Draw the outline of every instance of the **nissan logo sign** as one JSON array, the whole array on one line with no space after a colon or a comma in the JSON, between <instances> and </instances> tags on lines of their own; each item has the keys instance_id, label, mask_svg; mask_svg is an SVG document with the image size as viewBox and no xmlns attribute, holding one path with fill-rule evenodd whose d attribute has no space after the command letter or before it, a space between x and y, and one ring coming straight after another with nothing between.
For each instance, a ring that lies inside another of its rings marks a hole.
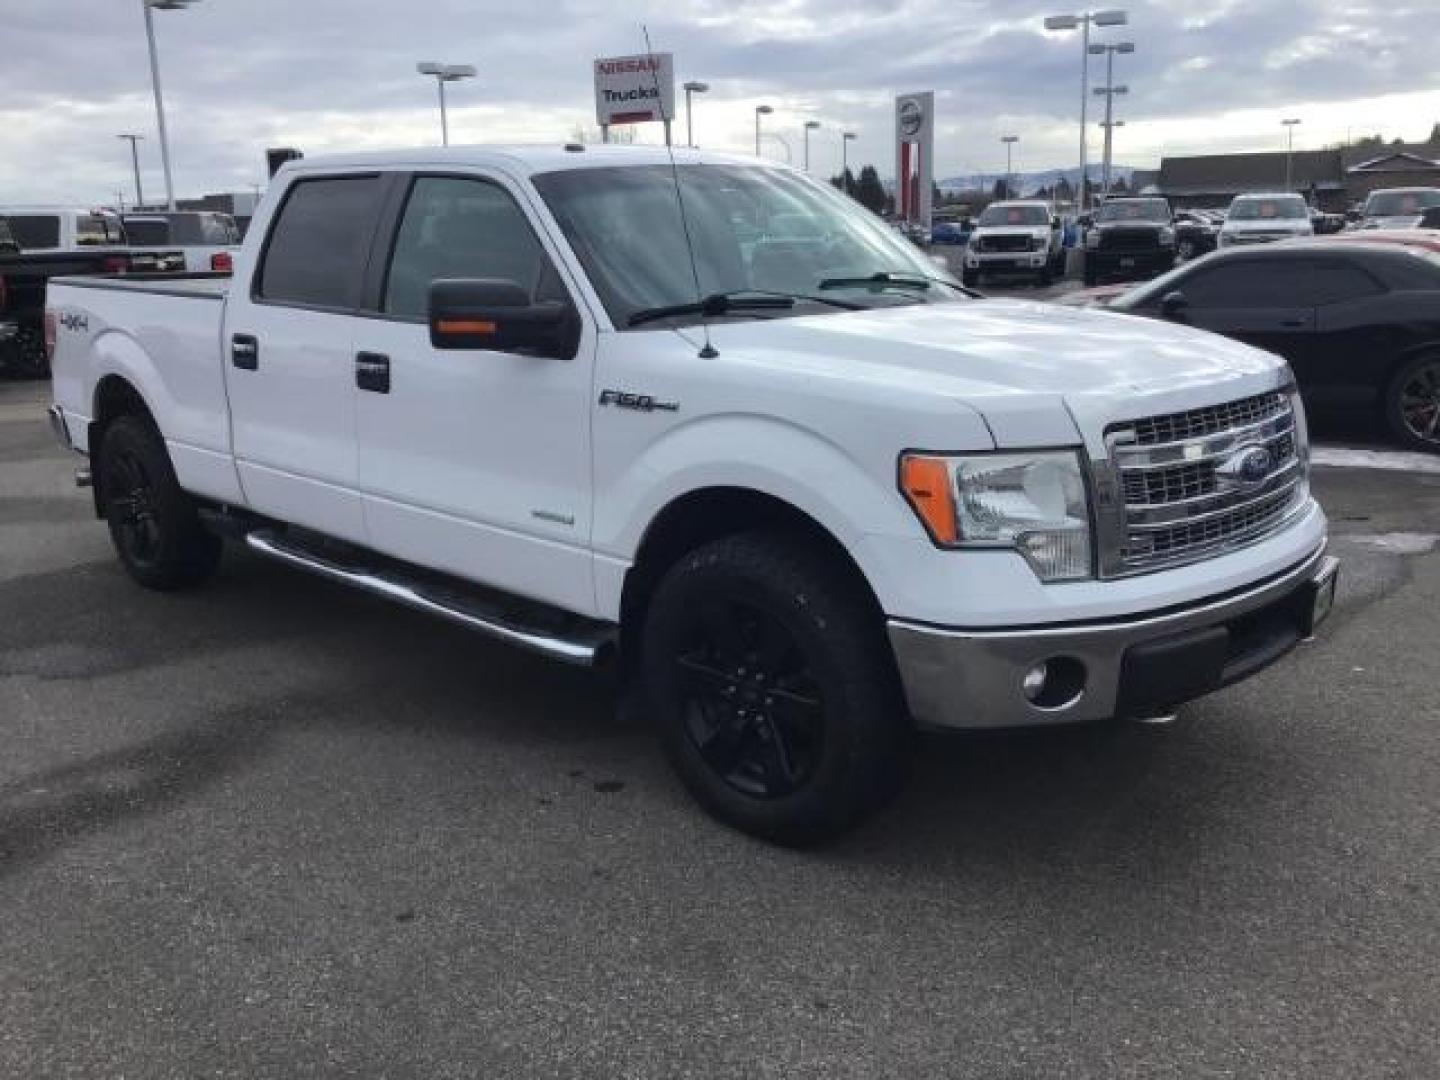
<instances>
[{"instance_id":1,"label":"nissan logo sign","mask_svg":"<svg viewBox=\"0 0 1440 1080\"><path fill-rule=\"evenodd\" d=\"M912 99L906 99L900 103L898 114L898 120L900 131L903 137L912 138L920 132L924 122L924 113L919 103Z\"/></svg>"}]
</instances>

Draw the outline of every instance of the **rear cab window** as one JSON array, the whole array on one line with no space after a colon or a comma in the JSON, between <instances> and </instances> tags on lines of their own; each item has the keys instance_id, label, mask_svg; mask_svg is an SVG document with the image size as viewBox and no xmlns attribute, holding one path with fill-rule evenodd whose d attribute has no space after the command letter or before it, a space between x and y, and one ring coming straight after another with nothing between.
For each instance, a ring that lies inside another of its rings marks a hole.
<instances>
[{"instance_id":1,"label":"rear cab window","mask_svg":"<svg viewBox=\"0 0 1440 1080\"><path fill-rule=\"evenodd\" d=\"M380 174L301 178L292 184L270 228L252 291L257 302L343 311L353 310L359 306L365 266L385 188Z\"/></svg>"},{"instance_id":2,"label":"rear cab window","mask_svg":"<svg viewBox=\"0 0 1440 1080\"><path fill-rule=\"evenodd\" d=\"M50 214L17 214L6 216L2 219L6 224L12 237L21 250L40 250L57 248L60 243L60 219L58 215Z\"/></svg>"}]
</instances>

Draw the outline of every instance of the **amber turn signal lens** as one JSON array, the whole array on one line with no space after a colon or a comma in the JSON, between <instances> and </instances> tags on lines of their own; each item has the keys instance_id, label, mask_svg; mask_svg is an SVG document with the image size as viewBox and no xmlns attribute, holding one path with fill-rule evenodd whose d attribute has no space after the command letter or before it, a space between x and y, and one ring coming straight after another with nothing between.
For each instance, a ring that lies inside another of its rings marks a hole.
<instances>
[{"instance_id":1,"label":"amber turn signal lens","mask_svg":"<svg viewBox=\"0 0 1440 1080\"><path fill-rule=\"evenodd\" d=\"M901 459L900 480L902 492L935 541L944 544L954 544L959 540L954 499L948 466L942 459L907 455Z\"/></svg>"},{"instance_id":2,"label":"amber turn signal lens","mask_svg":"<svg viewBox=\"0 0 1440 1080\"><path fill-rule=\"evenodd\" d=\"M440 320L437 325L439 332L446 334L494 334L496 330L496 323L489 320Z\"/></svg>"}]
</instances>

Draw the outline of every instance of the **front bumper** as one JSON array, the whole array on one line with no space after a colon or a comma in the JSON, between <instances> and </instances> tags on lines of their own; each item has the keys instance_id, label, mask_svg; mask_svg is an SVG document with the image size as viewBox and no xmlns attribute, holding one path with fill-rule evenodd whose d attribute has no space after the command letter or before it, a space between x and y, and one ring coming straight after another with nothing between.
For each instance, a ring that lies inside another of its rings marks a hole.
<instances>
[{"instance_id":1,"label":"front bumper","mask_svg":"<svg viewBox=\"0 0 1440 1080\"><path fill-rule=\"evenodd\" d=\"M966 269L986 273L1032 273L1044 270L1051 258L1048 251L976 252L972 249L967 251L964 264Z\"/></svg>"},{"instance_id":2,"label":"front bumper","mask_svg":"<svg viewBox=\"0 0 1440 1080\"><path fill-rule=\"evenodd\" d=\"M1261 583L1220 598L1157 613L1091 623L1004 630L963 630L890 619L888 631L912 716L920 727L935 729L975 729L1038 726L1109 719L1118 716L1150 717L1263 670L1311 634L1328 610L1328 603L1316 603L1317 594L1332 595L1339 561L1325 554L1323 545L1296 565ZM1043 662L1048 664L1055 685L1036 704L1023 688L1024 677Z\"/></svg>"}]
</instances>

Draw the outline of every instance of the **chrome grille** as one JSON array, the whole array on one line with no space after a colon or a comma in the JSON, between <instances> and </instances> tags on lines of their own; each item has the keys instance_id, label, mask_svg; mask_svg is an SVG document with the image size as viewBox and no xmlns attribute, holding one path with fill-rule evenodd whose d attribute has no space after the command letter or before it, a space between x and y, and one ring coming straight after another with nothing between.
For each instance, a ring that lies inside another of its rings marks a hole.
<instances>
[{"instance_id":1,"label":"chrome grille","mask_svg":"<svg viewBox=\"0 0 1440 1080\"><path fill-rule=\"evenodd\" d=\"M1273 392L1207 407L1110 424L1105 433L1116 498L1102 547L1102 567L1107 576L1123 576L1192 561L1259 539L1280 526L1304 498L1306 462L1291 402L1285 393ZM1261 475L1247 478L1239 464L1260 447L1270 453Z\"/></svg>"}]
</instances>

